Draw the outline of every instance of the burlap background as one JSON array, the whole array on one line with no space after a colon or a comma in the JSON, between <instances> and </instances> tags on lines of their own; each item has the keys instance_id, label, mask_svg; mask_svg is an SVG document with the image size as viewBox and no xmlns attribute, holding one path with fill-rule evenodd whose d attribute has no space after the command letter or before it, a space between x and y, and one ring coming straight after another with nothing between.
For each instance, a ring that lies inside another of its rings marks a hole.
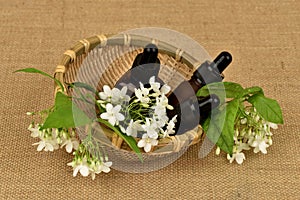
<instances>
[{"instance_id":1,"label":"burlap background","mask_svg":"<svg viewBox=\"0 0 300 200\"><path fill-rule=\"evenodd\" d=\"M227 1L137 1L131 0L121 1L81 1L77 0L53 1L42 0L32 1L0 0L0 81L1 85L0 106L0 142L0 199L152 199L300 199L300 144L299 124L300 72L299 65L300 59L300 1L295 0L241 1L237 0ZM145 174L128 174L114 170L108 174L102 174L93 181L89 178L72 177L72 169L66 165L72 157L62 150L52 153L43 152L39 154L31 144L36 141L31 138L26 128L31 120L24 114L29 111L42 109L50 105L53 99L53 82L36 75L12 74L14 70L26 67L34 67L52 73L63 52L80 39L101 33L113 33L143 26L155 26L169 28L187 34L203 45L212 56L225 49L233 53L234 61L225 74L228 81L239 82L245 86L261 85L269 97L276 98L282 106L286 124L274 132L274 145L268 149L267 155L249 153L243 165L229 164L224 155L217 157L212 151L207 158L199 160L196 155L200 146L194 146L173 164L159 171Z\"/></svg>"}]
</instances>

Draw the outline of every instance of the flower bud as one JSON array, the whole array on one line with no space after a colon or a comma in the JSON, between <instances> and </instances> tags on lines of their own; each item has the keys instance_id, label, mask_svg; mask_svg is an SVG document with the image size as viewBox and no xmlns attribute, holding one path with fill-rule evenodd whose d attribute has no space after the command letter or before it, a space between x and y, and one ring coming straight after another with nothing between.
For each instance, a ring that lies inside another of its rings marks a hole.
<instances>
[{"instance_id":1,"label":"flower bud","mask_svg":"<svg viewBox=\"0 0 300 200\"><path fill-rule=\"evenodd\" d=\"M273 143L272 138L270 136L268 140L269 145L272 145Z\"/></svg>"},{"instance_id":2,"label":"flower bud","mask_svg":"<svg viewBox=\"0 0 300 200\"><path fill-rule=\"evenodd\" d=\"M231 160L231 157L228 153L227 155L227 159L230 160Z\"/></svg>"},{"instance_id":3,"label":"flower bud","mask_svg":"<svg viewBox=\"0 0 300 200\"><path fill-rule=\"evenodd\" d=\"M33 128L33 124L31 123L28 128L29 129Z\"/></svg>"},{"instance_id":4,"label":"flower bud","mask_svg":"<svg viewBox=\"0 0 300 200\"><path fill-rule=\"evenodd\" d=\"M252 129L250 127L248 130L248 135L251 136L252 134Z\"/></svg>"},{"instance_id":5,"label":"flower bud","mask_svg":"<svg viewBox=\"0 0 300 200\"><path fill-rule=\"evenodd\" d=\"M218 146L216 149L216 155L219 155L220 153L220 148Z\"/></svg>"},{"instance_id":6,"label":"flower bud","mask_svg":"<svg viewBox=\"0 0 300 200\"><path fill-rule=\"evenodd\" d=\"M258 122L260 118L257 114L255 117L255 122Z\"/></svg>"},{"instance_id":7,"label":"flower bud","mask_svg":"<svg viewBox=\"0 0 300 200\"><path fill-rule=\"evenodd\" d=\"M247 122L247 118L244 118L240 120L241 124L246 124Z\"/></svg>"}]
</instances>

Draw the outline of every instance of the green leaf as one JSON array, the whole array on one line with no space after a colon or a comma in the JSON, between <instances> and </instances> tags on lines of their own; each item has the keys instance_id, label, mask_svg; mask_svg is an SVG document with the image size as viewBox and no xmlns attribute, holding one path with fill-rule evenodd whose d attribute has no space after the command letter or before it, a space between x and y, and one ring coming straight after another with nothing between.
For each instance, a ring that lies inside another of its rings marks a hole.
<instances>
[{"instance_id":1,"label":"green leaf","mask_svg":"<svg viewBox=\"0 0 300 200\"><path fill-rule=\"evenodd\" d=\"M206 133L207 136L212 142L217 144L222 150L231 155L233 151L234 139L234 126L235 120L238 110L239 105L239 101L237 100L233 100L229 102L220 110L216 109L212 111L211 117L206 120L203 124L203 128Z\"/></svg>"},{"instance_id":2,"label":"green leaf","mask_svg":"<svg viewBox=\"0 0 300 200\"><path fill-rule=\"evenodd\" d=\"M63 92L64 90L64 88L61 82L57 79L46 73L34 68L25 68L23 69L22 69L14 71L14 73L20 72L31 73L37 73L52 79L56 82L57 85L59 85Z\"/></svg>"},{"instance_id":3,"label":"green leaf","mask_svg":"<svg viewBox=\"0 0 300 200\"><path fill-rule=\"evenodd\" d=\"M283 124L283 118L281 109L277 101L276 100L265 97L264 95L259 93L249 97L248 102L249 102L255 107L257 111L261 116L263 118L267 121L278 124Z\"/></svg>"},{"instance_id":4,"label":"green leaf","mask_svg":"<svg viewBox=\"0 0 300 200\"><path fill-rule=\"evenodd\" d=\"M255 87L251 87L244 89L244 91L242 96L248 95L253 94L251 95L257 94L261 94L263 95L264 93L262 88L257 86L253 86Z\"/></svg>"},{"instance_id":5,"label":"green leaf","mask_svg":"<svg viewBox=\"0 0 300 200\"><path fill-rule=\"evenodd\" d=\"M100 118L98 118L98 120L101 124L102 123L107 126L111 129L126 142L129 146L137 155L141 162L143 162L143 158L139 148L138 147L134 138L130 136L128 136L124 134L122 134L120 130L114 126L113 126L107 121Z\"/></svg>"},{"instance_id":6,"label":"green leaf","mask_svg":"<svg viewBox=\"0 0 300 200\"><path fill-rule=\"evenodd\" d=\"M210 94L215 94L219 96L219 97L226 96L226 98L236 98L240 96L244 91L244 90L241 85L236 83L230 82L216 82L207 85L203 87L197 92L197 96L206 96Z\"/></svg>"},{"instance_id":7,"label":"green leaf","mask_svg":"<svg viewBox=\"0 0 300 200\"><path fill-rule=\"evenodd\" d=\"M55 107L53 111L49 114L44 123L42 128L44 129L49 128L73 128L82 126L91 123L92 121L88 116L71 101L69 97L60 92L59 91L56 95L55 103Z\"/></svg>"}]
</instances>

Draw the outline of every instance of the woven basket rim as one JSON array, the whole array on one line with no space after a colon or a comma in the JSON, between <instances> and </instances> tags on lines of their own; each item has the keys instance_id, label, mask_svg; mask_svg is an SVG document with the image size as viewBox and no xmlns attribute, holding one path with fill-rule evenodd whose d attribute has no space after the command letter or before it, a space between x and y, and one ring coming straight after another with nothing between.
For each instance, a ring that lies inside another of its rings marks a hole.
<instances>
[{"instance_id":1,"label":"woven basket rim","mask_svg":"<svg viewBox=\"0 0 300 200\"><path fill-rule=\"evenodd\" d=\"M114 45L139 46L143 47L150 43L153 43L157 45L159 50L159 53L163 53L175 58L176 61L185 63L189 68L195 69L200 64L197 60L191 56L186 52L167 43L148 37L138 35L128 34L121 34L117 35L98 35L90 37L86 39L80 40L71 48L64 53L59 65L57 65L54 75L54 78L58 79L60 82L64 83L64 75L68 69L69 65L75 61L77 57L82 55L86 55L96 47L104 47L110 45ZM203 131L201 126L199 124L197 134L193 134L193 141L189 144L192 145L198 143L203 135ZM54 96L59 92L66 93L66 88L63 84L64 89L55 83L55 89ZM170 137L172 141L180 140L179 136L175 135ZM149 152L148 155L154 154L153 155L157 154L161 155L162 153ZM116 149L123 151L128 151L123 149L118 148ZM174 149L177 149L181 150L178 147ZM116 147L113 144L112 147ZM187 134L188 132L181 135Z\"/></svg>"}]
</instances>

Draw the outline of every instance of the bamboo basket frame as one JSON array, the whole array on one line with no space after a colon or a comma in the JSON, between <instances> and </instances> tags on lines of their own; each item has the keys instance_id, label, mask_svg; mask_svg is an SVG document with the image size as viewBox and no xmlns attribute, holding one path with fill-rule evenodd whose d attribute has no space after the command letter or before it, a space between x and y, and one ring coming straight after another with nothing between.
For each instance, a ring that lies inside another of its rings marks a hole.
<instances>
[{"instance_id":1,"label":"bamboo basket frame","mask_svg":"<svg viewBox=\"0 0 300 200\"><path fill-rule=\"evenodd\" d=\"M60 62L57 66L55 70L54 77L60 81L60 82L65 83L65 74L69 69L70 65L74 62L78 61L78 59L80 63L88 54L93 49L98 46L103 47L111 45L128 45L139 46L143 47L150 43L155 43L158 47L160 54L165 54L175 59L176 62L184 63L188 67L190 72L193 72L195 68L199 66L200 63L194 58L184 51L169 44L155 39L142 36L138 35L126 34L121 34L119 35L98 35L85 39L79 41L71 48L65 52ZM159 141L158 147L170 146L163 151L153 152L154 148L147 154L163 154L175 152L179 152L181 148L185 145L185 140L193 141L189 145L195 144L199 142L203 134L202 128L199 126L192 130L187 132L181 135L170 136ZM115 148L119 150L124 150L122 144L124 144L123 140L110 130L106 130L105 133L110 139L112 143L99 139L99 140L109 146ZM55 85L55 96L57 92L63 92L59 85ZM64 84L64 92L66 92L66 88ZM128 149L125 148L127 152Z\"/></svg>"}]
</instances>

